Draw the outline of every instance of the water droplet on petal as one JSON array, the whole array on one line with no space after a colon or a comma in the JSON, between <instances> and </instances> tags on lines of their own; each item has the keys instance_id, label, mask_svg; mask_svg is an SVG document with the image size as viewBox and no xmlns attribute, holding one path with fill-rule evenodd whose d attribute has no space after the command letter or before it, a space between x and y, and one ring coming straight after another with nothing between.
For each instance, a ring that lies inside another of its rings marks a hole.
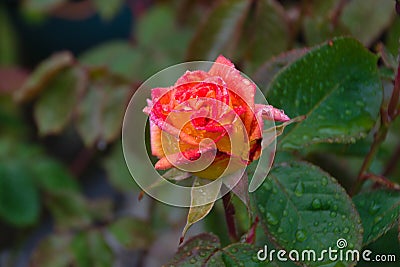
<instances>
[{"instance_id":1,"label":"water droplet on petal","mask_svg":"<svg viewBox=\"0 0 400 267\"><path fill-rule=\"evenodd\" d=\"M324 187L325 186L328 184L328 181L326 177L323 177L321 181L321 183Z\"/></svg>"},{"instance_id":2,"label":"water droplet on petal","mask_svg":"<svg viewBox=\"0 0 400 267\"><path fill-rule=\"evenodd\" d=\"M331 215L329 216L333 218L337 216L337 213L334 211L333 210L330 214Z\"/></svg>"},{"instance_id":3,"label":"water droplet on petal","mask_svg":"<svg viewBox=\"0 0 400 267\"><path fill-rule=\"evenodd\" d=\"M343 230L344 235L345 234L349 233L350 229L347 227L346 226Z\"/></svg>"}]
</instances>

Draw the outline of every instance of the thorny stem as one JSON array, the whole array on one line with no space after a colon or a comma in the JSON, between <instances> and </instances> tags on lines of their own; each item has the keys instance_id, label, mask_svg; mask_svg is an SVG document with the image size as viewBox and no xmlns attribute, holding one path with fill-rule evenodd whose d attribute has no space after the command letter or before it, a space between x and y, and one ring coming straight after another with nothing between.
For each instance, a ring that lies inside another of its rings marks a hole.
<instances>
[{"instance_id":1,"label":"thorny stem","mask_svg":"<svg viewBox=\"0 0 400 267\"><path fill-rule=\"evenodd\" d=\"M386 138L391 122L399 115L399 109L398 109L400 94L400 64L398 64L397 71L395 78L393 91L387 107L384 103L381 108L381 123L380 127L376 133L375 133L373 142L369 151L363 163L355 183L352 190L351 195L357 194L360 190L365 180L364 177L372 162L374 157L378 150L380 146Z\"/></svg>"},{"instance_id":2,"label":"thorny stem","mask_svg":"<svg viewBox=\"0 0 400 267\"><path fill-rule=\"evenodd\" d=\"M381 175L378 175L369 173L364 175L363 174L363 179L366 180L370 180L376 183L376 184L384 186L386 188L393 189L399 191L400 189L400 185L396 183L393 182L385 177Z\"/></svg>"},{"instance_id":3,"label":"thorny stem","mask_svg":"<svg viewBox=\"0 0 400 267\"><path fill-rule=\"evenodd\" d=\"M381 125L380 129L375 133L373 142L369 151L366 157L363 162L362 166L360 170L356 181L352 189L351 194L352 196L358 193L360 190L365 180L364 177L365 172L368 170L373 160L375 155L379 148L382 142L385 140L388 130L387 126Z\"/></svg>"},{"instance_id":4,"label":"thorny stem","mask_svg":"<svg viewBox=\"0 0 400 267\"><path fill-rule=\"evenodd\" d=\"M223 196L223 204L225 213L225 217L228 229L228 233L230 238L232 242L234 242L238 241L237 231L236 230L235 219L234 217L235 211L234 207L232 203L232 197L231 192L229 192Z\"/></svg>"},{"instance_id":5,"label":"thorny stem","mask_svg":"<svg viewBox=\"0 0 400 267\"><path fill-rule=\"evenodd\" d=\"M399 115L399 109L398 109L400 94L400 63L397 69L397 74L395 80L394 87L390 101L388 107L388 118L391 122L392 121Z\"/></svg>"}]
</instances>

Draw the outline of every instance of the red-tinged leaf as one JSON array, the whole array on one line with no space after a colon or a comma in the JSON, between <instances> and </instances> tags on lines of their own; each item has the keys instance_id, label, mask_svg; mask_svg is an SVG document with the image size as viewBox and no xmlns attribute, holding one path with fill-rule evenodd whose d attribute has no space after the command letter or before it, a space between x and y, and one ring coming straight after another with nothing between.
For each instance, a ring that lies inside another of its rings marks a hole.
<instances>
[{"instance_id":1,"label":"red-tinged leaf","mask_svg":"<svg viewBox=\"0 0 400 267\"><path fill-rule=\"evenodd\" d=\"M250 71L254 71L264 62L269 59L274 55L276 55L288 49L291 42L291 38L288 20L284 10L278 1L272 0L261 0L256 2L256 7L255 14L250 27L250 41L247 50L247 60L246 65Z\"/></svg>"},{"instance_id":2,"label":"red-tinged leaf","mask_svg":"<svg viewBox=\"0 0 400 267\"><path fill-rule=\"evenodd\" d=\"M51 267L60 267L69 266L73 261L73 254L69 246L72 238L71 234L60 234L56 235L52 235L40 241L39 246L35 250L33 255L31 261L32 266Z\"/></svg>"},{"instance_id":3,"label":"red-tinged leaf","mask_svg":"<svg viewBox=\"0 0 400 267\"><path fill-rule=\"evenodd\" d=\"M71 118L74 109L77 102L78 95L82 92L86 83L86 78L84 73L79 69L70 69L63 70L52 79L47 86L47 90L43 92L41 96L35 105L34 110L34 116L39 129L39 133L42 135L53 134L61 132L66 126Z\"/></svg>"},{"instance_id":4,"label":"red-tinged leaf","mask_svg":"<svg viewBox=\"0 0 400 267\"><path fill-rule=\"evenodd\" d=\"M203 233L191 238L184 243L178 250L176 254L170 263L164 266L178 265L176 266L184 266L190 264L196 263L196 266L203 266L207 259L214 254L216 250L220 249L220 243L218 237L210 233Z\"/></svg>"},{"instance_id":5,"label":"red-tinged leaf","mask_svg":"<svg viewBox=\"0 0 400 267\"><path fill-rule=\"evenodd\" d=\"M118 137L122 127L122 122L126 105L130 91L130 87L126 86L116 85L111 82L106 80L101 82L93 82L90 86L84 98L77 109L76 126L86 146L91 147L98 141L110 142L114 140Z\"/></svg>"},{"instance_id":6,"label":"red-tinged leaf","mask_svg":"<svg viewBox=\"0 0 400 267\"><path fill-rule=\"evenodd\" d=\"M187 53L187 58L193 60L214 60L219 54L223 53L228 56L234 51L235 45L241 33L242 27L250 6L250 1L242 0L225 0L227 1L222 1L217 5L215 7L207 17L204 23L200 27L192 40Z\"/></svg>"},{"instance_id":7,"label":"red-tinged leaf","mask_svg":"<svg viewBox=\"0 0 400 267\"><path fill-rule=\"evenodd\" d=\"M342 15L340 19L343 24L350 30L351 34L367 46L371 45L373 41L375 41L390 24L395 14L394 1L386 0L381 1L369 0L352 0L344 7Z\"/></svg>"},{"instance_id":8,"label":"red-tinged leaf","mask_svg":"<svg viewBox=\"0 0 400 267\"><path fill-rule=\"evenodd\" d=\"M134 218L127 217L123 217L118 219L107 227L110 233L124 248L132 250L137 249L147 249L151 245L154 238L153 230L151 226L148 222Z\"/></svg>"},{"instance_id":9,"label":"red-tinged leaf","mask_svg":"<svg viewBox=\"0 0 400 267\"><path fill-rule=\"evenodd\" d=\"M34 71L22 86L15 92L14 96L16 100L20 102L32 100L34 98L42 91L55 76L57 74L62 70L68 67L73 65L74 61L73 55L69 52L61 52L53 55L49 58L42 62Z\"/></svg>"}]
</instances>

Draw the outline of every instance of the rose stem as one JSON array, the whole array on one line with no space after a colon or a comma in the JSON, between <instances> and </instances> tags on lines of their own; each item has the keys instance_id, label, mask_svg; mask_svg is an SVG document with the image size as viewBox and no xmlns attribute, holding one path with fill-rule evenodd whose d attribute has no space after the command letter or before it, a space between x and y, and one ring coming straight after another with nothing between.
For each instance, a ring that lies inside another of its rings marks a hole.
<instances>
[{"instance_id":1,"label":"rose stem","mask_svg":"<svg viewBox=\"0 0 400 267\"><path fill-rule=\"evenodd\" d=\"M236 230L235 221L234 217L235 211L234 207L232 203L232 197L231 192L229 192L223 196L223 203L225 214L225 218L227 223L228 231L229 236L232 242L234 242L238 241L237 233Z\"/></svg>"},{"instance_id":2,"label":"rose stem","mask_svg":"<svg viewBox=\"0 0 400 267\"><path fill-rule=\"evenodd\" d=\"M392 94L388 104L381 107L381 124L378 130L374 135L374 139L369 151L365 159L364 160L356 181L352 189L351 194L353 196L359 192L365 180L364 175L368 170L373 160L375 155L379 149L380 145L385 141L390 125L396 118L399 114L398 106L400 98L400 58L399 56L397 70L394 82L394 86ZM398 3L395 7L397 8Z\"/></svg>"}]
</instances>

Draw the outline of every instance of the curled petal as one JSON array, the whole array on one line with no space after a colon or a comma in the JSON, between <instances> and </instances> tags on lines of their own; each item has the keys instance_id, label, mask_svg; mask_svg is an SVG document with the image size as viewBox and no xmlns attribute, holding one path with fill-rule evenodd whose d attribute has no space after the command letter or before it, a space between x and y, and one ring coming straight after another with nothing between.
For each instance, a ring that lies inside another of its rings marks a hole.
<instances>
[{"instance_id":1,"label":"curled petal","mask_svg":"<svg viewBox=\"0 0 400 267\"><path fill-rule=\"evenodd\" d=\"M160 128L151 120L150 121L150 140L152 153L153 155L158 157L159 158L164 157L164 151L162 145L161 139L161 135L162 133Z\"/></svg>"},{"instance_id":2,"label":"curled petal","mask_svg":"<svg viewBox=\"0 0 400 267\"><path fill-rule=\"evenodd\" d=\"M286 122L284 121L288 121L291 119L283 112L285 111L276 108L271 105L264 105L256 104L255 110L256 108L256 113L258 113L260 111L261 111L261 115L263 119L277 121Z\"/></svg>"},{"instance_id":3,"label":"curled petal","mask_svg":"<svg viewBox=\"0 0 400 267\"><path fill-rule=\"evenodd\" d=\"M251 124L253 120L253 116L254 100L256 89L255 84L248 79L242 76L240 72L235 68L233 63L221 55L217 59L215 63L210 70L208 74L221 77L226 83L229 90L233 92L238 98L239 103L244 101L244 105L248 110L248 112L244 113L244 122L246 129L250 130Z\"/></svg>"},{"instance_id":4,"label":"curled petal","mask_svg":"<svg viewBox=\"0 0 400 267\"><path fill-rule=\"evenodd\" d=\"M186 71L184 75L178 79L176 83L175 82L175 87L184 84L196 82L200 82L205 80L211 76L206 72L199 70L195 71Z\"/></svg>"}]
</instances>

